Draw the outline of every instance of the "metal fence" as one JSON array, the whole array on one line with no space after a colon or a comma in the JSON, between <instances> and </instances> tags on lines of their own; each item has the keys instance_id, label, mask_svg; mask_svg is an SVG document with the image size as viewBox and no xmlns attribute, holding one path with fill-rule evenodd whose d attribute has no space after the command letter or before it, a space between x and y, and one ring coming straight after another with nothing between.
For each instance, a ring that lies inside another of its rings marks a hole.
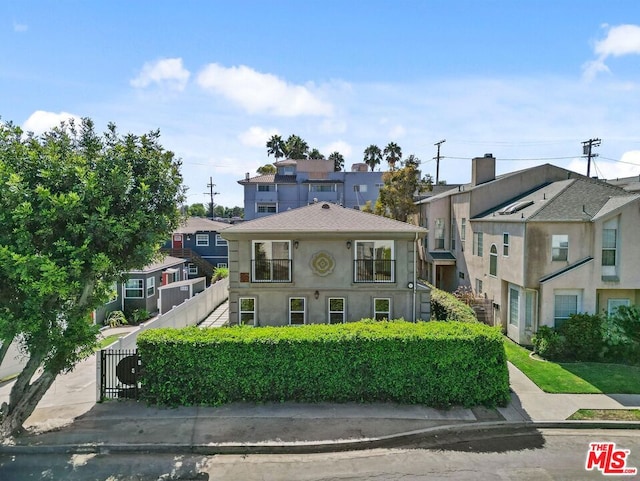
<instances>
[{"instance_id":1,"label":"metal fence","mask_svg":"<svg viewBox=\"0 0 640 481\"><path fill-rule=\"evenodd\" d=\"M107 399L138 399L140 390L140 382L139 378L141 362L136 350L124 350L106 349L100 351L99 374L99 401L103 401Z\"/></svg>"}]
</instances>

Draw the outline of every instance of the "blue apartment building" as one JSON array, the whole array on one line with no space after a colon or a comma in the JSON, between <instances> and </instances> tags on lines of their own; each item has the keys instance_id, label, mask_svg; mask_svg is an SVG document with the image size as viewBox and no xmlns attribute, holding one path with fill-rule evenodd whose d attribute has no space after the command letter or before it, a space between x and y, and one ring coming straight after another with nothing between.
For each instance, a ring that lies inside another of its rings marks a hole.
<instances>
[{"instance_id":1,"label":"blue apartment building","mask_svg":"<svg viewBox=\"0 0 640 481\"><path fill-rule=\"evenodd\" d=\"M350 172L334 172L334 161L323 159L308 159L294 160L288 159L273 163L278 171L274 174L260 175L251 178L247 172L246 178L237 182L244 187L244 220L250 220L308 205L317 202L329 202L351 208L362 209L368 201L374 206L379 195L379 191L383 184L382 177L383 172L369 172L367 164L354 164Z\"/></svg>"}]
</instances>

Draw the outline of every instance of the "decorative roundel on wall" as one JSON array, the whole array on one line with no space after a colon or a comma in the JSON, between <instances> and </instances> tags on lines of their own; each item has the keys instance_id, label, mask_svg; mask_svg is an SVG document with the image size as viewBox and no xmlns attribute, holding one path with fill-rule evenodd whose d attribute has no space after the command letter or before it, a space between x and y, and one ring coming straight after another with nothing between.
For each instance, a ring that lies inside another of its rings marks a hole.
<instances>
[{"instance_id":1,"label":"decorative roundel on wall","mask_svg":"<svg viewBox=\"0 0 640 481\"><path fill-rule=\"evenodd\" d=\"M332 273L335 267L335 261L332 255L328 252L324 251L320 251L313 255L310 262L310 266L312 270L316 275L324 277Z\"/></svg>"}]
</instances>

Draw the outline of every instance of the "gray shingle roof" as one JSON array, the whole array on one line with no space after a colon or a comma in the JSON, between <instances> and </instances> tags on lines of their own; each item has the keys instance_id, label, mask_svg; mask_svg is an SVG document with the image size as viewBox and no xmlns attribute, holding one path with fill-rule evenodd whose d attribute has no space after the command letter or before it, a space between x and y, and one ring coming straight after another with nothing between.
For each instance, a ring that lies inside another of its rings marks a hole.
<instances>
[{"instance_id":1,"label":"gray shingle roof","mask_svg":"<svg viewBox=\"0 0 640 481\"><path fill-rule=\"evenodd\" d=\"M219 232L229 227L230 225L226 223L214 221L206 218L198 217L189 217L184 224L178 227L175 231L175 233L189 234L193 234L197 232Z\"/></svg>"},{"instance_id":2,"label":"gray shingle roof","mask_svg":"<svg viewBox=\"0 0 640 481\"><path fill-rule=\"evenodd\" d=\"M330 232L343 233L385 233L424 234L428 231L424 228L369 213L324 202L317 203L237 224L225 230L223 237L231 236L235 234L260 233L296 233L326 233Z\"/></svg>"},{"instance_id":3,"label":"gray shingle roof","mask_svg":"<svg viewBox=\"0 0 640 481\"><path fill-rule=\"evenodd\" d=\"M139 270L132 270L128 273L148 273L184 264L186 260L170 256L164 256L163 258L152 263Z\"/></svg>"},{"instance_id":4,"label":"gray shingle roof","mask_svg":"<svg viewBox=\"0 0 640 481\"><path fill-rule=\"evenodd\" d=\"M250 179L243 179L238 181L239 184L262 184L285 183L296 183L296 175L265 174L249 178Z\"/></svg>"}]
</instances>

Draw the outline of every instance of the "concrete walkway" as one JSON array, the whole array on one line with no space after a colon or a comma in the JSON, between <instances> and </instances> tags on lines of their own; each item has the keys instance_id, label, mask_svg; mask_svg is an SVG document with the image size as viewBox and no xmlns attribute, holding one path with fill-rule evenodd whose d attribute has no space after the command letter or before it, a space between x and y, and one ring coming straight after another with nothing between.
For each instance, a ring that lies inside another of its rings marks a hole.
<instances>
[{"instance_id":1,"label":"concrete walkway","mask_svg":"<svg viewBox=\"0 0 640 481\"><path fill-rule=\"evenodd\" d=\"M201 322L198 326L202 328L213 328L222 327L228 324L229 319L228 318L229 315L228 310L228 300L227 300L216 308L206 319Z\"/></svg>"}]
</instances>

